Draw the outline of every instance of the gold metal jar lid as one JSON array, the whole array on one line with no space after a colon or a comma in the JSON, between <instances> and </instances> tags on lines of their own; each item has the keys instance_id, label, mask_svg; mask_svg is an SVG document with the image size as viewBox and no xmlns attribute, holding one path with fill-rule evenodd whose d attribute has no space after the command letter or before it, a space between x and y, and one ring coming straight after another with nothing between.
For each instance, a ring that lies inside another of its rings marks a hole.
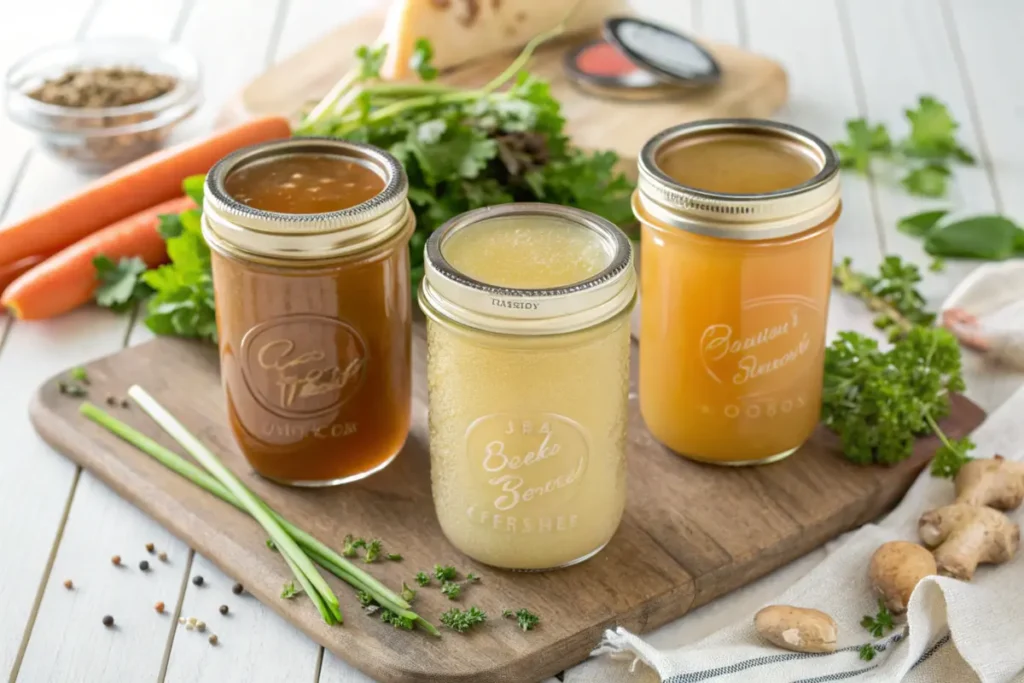
<instances>
[{"instance_id":1,"label":"gold metal jar lid","mask_svg":"<svg viewBox=\"0 0 1024 683\"><path fill-rule=\"evenodd\" d=\"M597 325L632 307L636 294L636 278L631 245L628 239L614 224L589 212L557 205L538 203L514 203L482 208L457 216L435 231L427 241L425 248L425 276L420 288L419 301L424 312L435 319L445 319L480 331L521 336L562 334ZM593 232L607 258L603 269L587 279L560 287L532 289L495 286L470 277L453 266L445 256L445 244L455 233L481 224L515 217L585 228Z\"/></svg>"},{"instance_id":2,"label":"gold metal jar lid","mask_svg":"<svg viewBox=\"0 0 1024 683\"><path fill-rule=\"evenodd\" d=\"M799 128L778 122L755 119L712 119L672 127L658 134L646 143L640 154L638 187L634 197L634 210L671 227L708 236L740 240L763 240L794 235L821 224L836 211L840 202L839 161L833 149L818 137ZM813 167L807 178L790 187L763 192L735 193L702 189L679 182L663 170L664 158L674 149L706 140L723 139L752 140L759 144L778 145L803 158Z\"/></svg>"},{"instance_id":3,"label":"gold metal jar lid","mask_svg":"<svg viewBox=\"0 0 1024 683\"><path fill-rule=\"evenodd\" d=\"M203 231L210 245L258 259L319 260L339 257L365 251L385 242L404 230L414 216L407 200L408 181L402 165L390 154L373 146L330 138L294 138L258 144L239 150L221 159L206 176L203 211ZM370 200L346 209L324 213L290 214L259 210L234 199L226 190L225 183L231 173L247 165L274 157L296 154L334 155L359 164L377 174L384 182L384 189Z\"/></svg>"}]
</instances>

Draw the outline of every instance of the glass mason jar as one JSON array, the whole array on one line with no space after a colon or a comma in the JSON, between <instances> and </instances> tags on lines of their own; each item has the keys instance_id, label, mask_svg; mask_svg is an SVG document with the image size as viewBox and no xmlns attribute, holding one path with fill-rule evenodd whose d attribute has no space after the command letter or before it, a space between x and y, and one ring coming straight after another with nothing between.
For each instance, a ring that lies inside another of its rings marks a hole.
<instances>
[{"instance_id":1,"label":"glass mason jar","mask_svg":"<svg viewBox=\"0 0 1024 683\"><path fill-rule=\"evenodd\" d=\"M374 147L331 139L297 138L248 147L221 160L207 176L202 227L211 252L223 381L231 427L241 451L258 474L277 482L297 486L324 486L358 480L385 467L400 452L409 431L411 404L411 291L407 244L416 222L407 200L407 178L395 158Z\"/></svg>"},{"instance_id":2,"label":"glass mason jar","mask_svg":"<svg viewBox=\"0 0 1024 683\"><path fill-rule=\"evenodd\" d=\"M428 319L428 369L431 470L435 507L443 532L456 548L477 560L503 569L538 570L567 566L588 559L606 545L619 525L625 502L625 460L630 342L629 313L635 301L636 279L629 240L611 223L584 211L544 204L510 204L463 213L433 233L426 244L426 272L418 300Z\"/></svg>"},{"instance_id":3,"label":"glass mason jar","mask_svg":"<svg viewBox=\"0 0 1024 683\"><path fill-rule=\"evenodd\" d=\"M772 462L791 454L808 439L819 421L828 305L831 285L833 229L840 212L839 164L834 151L817 137L795 127L769 121L734 119L702 121L671 128L653 137L642 150L633 208L642 225L640 371L639 389L641 412L650 431L661 443L685 457L718 464L745 465Z\"/></svg>"}]
</instances>

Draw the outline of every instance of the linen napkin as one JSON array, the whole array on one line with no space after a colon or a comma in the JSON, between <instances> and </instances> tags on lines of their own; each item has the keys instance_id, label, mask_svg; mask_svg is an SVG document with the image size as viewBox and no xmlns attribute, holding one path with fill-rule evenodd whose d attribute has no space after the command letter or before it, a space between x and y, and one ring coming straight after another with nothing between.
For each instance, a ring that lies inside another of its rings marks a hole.
<instances>
[{"instance_id":1,"label":"linen napkin","mask_svg":"<svg viewBox=\"0 0 1024 683\"><path fill-rule=\"evenodd\" d=\"M906 623L876 640L859 624L864 615L874 615L878 607L866 571L872 553L883 542L899 539L917 541L917 519L926 511L953 502L953 483L933 477L925 470L897 508L878 524L865 526L744 589L716 601L642 639L621 628L607 631L595 655L603 655L567 672L565 683L644 683L655 680L671 683L710 681L717 683L812 683L847 680L894 683L1024 683L1024 551L1002 566L981 566L971 583L933 576L920 582L910 602ZM762 642L753 628L753 614L765 604L786 604L819 609L831 614L839 626L839 647L835 653L820 655L792 653ZM1024 312L1019 298L1005 299L1005 289L992 287L993 278L1005 279L1006 272L985 267L953 295L943 310L966 304L985 318L987 328L1024 330ZM999 454L1011 459L1024 460L1024 391L1021 387L971 436L976 443L975 458ZM871 662L860 659L859 649L870 642L877 653ZM1024 508L1008 513L1012 521L1024 525ZM638 668L641 662L652 668L656 675Z\"/></svg>"}]
</instances>

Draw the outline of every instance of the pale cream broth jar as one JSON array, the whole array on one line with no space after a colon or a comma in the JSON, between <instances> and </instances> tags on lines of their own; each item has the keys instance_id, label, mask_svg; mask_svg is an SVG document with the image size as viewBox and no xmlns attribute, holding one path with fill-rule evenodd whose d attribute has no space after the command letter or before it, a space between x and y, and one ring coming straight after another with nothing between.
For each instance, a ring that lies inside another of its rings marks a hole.
<instances>
[{"instance_id":1,"label":"pale cream broth jar","mask_svg":"<svg viewBox=\"0 0 1024 683\"><path fill-rule=\"evenodd\" d=\"M464 213L433 233L425 248L426 275L418 299L428 318L429 423L434 504L442 529L454 546L476 560L497 567L520 570L541 570L571 565L593 556L609 542L620 522L626 497L626 437L630 342L629 314L635 301L636 280L629 240L613 224L584 211L544 204L510 204Z\"/></svg>"}]
</instances>

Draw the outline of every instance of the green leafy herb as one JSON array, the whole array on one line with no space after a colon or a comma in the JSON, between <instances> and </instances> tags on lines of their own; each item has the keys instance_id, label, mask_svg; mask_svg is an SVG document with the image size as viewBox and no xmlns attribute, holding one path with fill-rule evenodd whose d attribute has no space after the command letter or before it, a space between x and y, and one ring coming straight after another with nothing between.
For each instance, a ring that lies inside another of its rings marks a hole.
<instances>
[{"instance_id":1,"label":"green leafy herb","mask_svg":"<svg viewBox=\"0 0 1024 683\"><path fill-rule=\"evenodd\" d=\"M357 593L357 598L361 606L366 607L376 604L376 600L372 595L365 591L359 590Z\"/></svg>"},{"instance_id":2,"label":"green leafy herb","mask_svg":"<svg viewBox=\"0 0 1024 683\"><path fill-rule=\"evenodd\" d=\"M293 581L289 581L283 585L280 597L286 599L292 599L303 593L302 589L297 587Z\"/></svg>"},{"instance_id":3,"label":"green leafy herb","mask_svg":"<svg viewBox=\"0 0 1024 683\"><path fill-rule=\"evenodd\" d=\"M421 571L416 574L415 579L419 586L424 587L431 583L431 576L426 573Z\"/></svg>"},{"instance_id":4,"label":"green leafy herb","mask_svg":"<svg viewBox=\"0 0 1024 683\"><path fill-rule=\"evenodd\" d=\"M408 586L404 581L402 584L402 589L400 595L402 599L410 603L414 600L417 594L417 591Z\"/></svg>"},{"instance_id":5,"label":"green leafy herb","mask_svg":"<svg viewBox=\"0 0 1024 683\"><path fill-rule=\"evenodd\" d=\"M88 385L90 382L88 374L84 367L76 366L71 369L68 374L71 379L78 382Z\"/></svg>"},{"instance_id":6,"label":"green leafy herb","mask_svg":"<svg viewBox=\"0 0 1024 683\"><path fill-rule=\"evenodd\" d=\"M826 349L822 421L841 438L845 457L859 464L894 464L910 457L916 436L938 428L936 422L950 412L950 393L964 389L958 341L946 329L915 325L887 351L881 350L877 341L852 331L840 332L837 339Z\"/></svg>"},{"instance_id":7,"label":"green leafy herb","mask_svg":"<svg viewBox=\"0 0 1024 683\"><path fill-rule=\"evenodd\" d=\"M359 79L364 81L376 79L380 78L380 70L383 65L387 55L388 45L383 45L378 47L360 46L356 49L355 53L357 60L359 72Z\"/></svg>"},{"instance_id":8,"label":"green leafy herb","mask_svg":"<svg viewBox=\"0 0 1024 683\"><path fill-rule=\"evenodd\" d=\"M961 467L973 458L968 454L976 445L967 437L957 440L948 439L940 430L936 432L939 436L942 444L933 458L931 466L931 472L933 476L947 478L954 478L958 473Z\"/></svg>"},{"instance_id":9,"label":"green leafy herb","mask_svg":"<svg viewBox=\"0 0 1024 683\"><path fill-rule=\"evenodd\" d=\"M885 605L883 600L878 600L878 611L875 616L865 615L861 622L861 626L867 630L873 637L878 638L882 637L886 632L891 631L894 627L893 616Z\"/></svg>"},{"instance_id":10,"label":"green leafy herb","mask_svg":"<svg viewBox=\"0 0 1024 683\"><path fill-rule=\"evenodd\" d=\"M385 558L390 561L396 561L394 562L402 561L403 557L400 553L388 553Z\"/></svg>"},{"instance_id":11,"label":"green leafy herb","mask_svg":"<svg viewBox=\"0 0 1024 683\"><path fill-rule=\"evenodd\" d=\"M1005 217L997 215L980 215L933 228L928 232L924 245L926 251L933 256L1002 260L1009 258L1020 252L1019 244L1024 237L1024 232L1017 224Z\"/></svg>"},{"instance_id":12,"label":"green leafy herb","mask_svg":"<svg viewBox=\"0 0 1024 683\"><path fill-rule=\"evenodd\" d=\"M434 575L440 582L453 581L457 578L457 571L454 566L443 566L439 564L435 564L434 569Z\"/></svg>"},{"instance_id":13,"label":"green leafy herb","mask_svg":"<svg viewBox=\"0 0 1024 683\"><path fill-rule=\"evenodd\" d=\"M450 600L455 600L459 598L461 594L461 584L451 581L444 581L441 586L441 592Z\"/></svg>"},{"instance_id":14,"label":"green leafy herb","mask_svg":"<svg viewBox=\"0 0 1024 683\"><path fill-rule=\"evenodd\" d=\"M930 210L904 217L898 221L897 228L899 231L912 236L923 237L927 236L932 230L949 212L948 210Z\"/></svg>"},{"instance_id":15,"label":"green leafy herb","mask_svg":"<svg viewBox=\"0 0 1024 683\"><path fill-rule=\"evenodd\" d=\"M382 548L382 541L379 539L374 539L366 543L365 548L364 563L373 563L378 559Z\"/></svg>"},{"instance_id":16,"label":"green leafy herb","mask_svg":"<svg viewBox=\"0 0 1024 683\"><path fill-rule=\"evenodd\" d=\"M355 538L350 534L345 536L343 542L342 555L347 558L351 558L357 556L359 548L366 548L366 541L361 538Z\"/></svg>"},{"instance_id":17,"label":"green leafy herb","mask_svg":"<svg viewBox=\"0 0 1024 683\"><path fill-rule=\"evenodd\" d=\"M468 584L478 582L480 581L480 577L471 572L466 575L464 582Z\"/></svg>"},{"instance_id":18,"label":"green leafy herb","mask_svg":"<svg viewBox=\"0 0 1024 683\"><path fill-rule=\"evenodd\" d=\"M202 207L204 201L205 179L205 175L194 175L185 178L183 182L183 191L198 207Z\"/></svg>"},{"instance_id":19,"label":"green leafy herb","mask_svg":"<svg viewBox=\"0 0 1024 683\"><path fill-rule=\"evenodd\" d=\"M516 618L519 628L525 632L532 630L537 626L540 620L538 616L526 609L522 608L514 611L510 609L504 610L502 616L506 618Z\"/></svg>"},{"instance_id":20,"label":"green leafy herb","mask_svg":"<svg viewBox=\"0 0 1024 683\"><path fill-rule=\"evenodd\" d=\"M859 651L859 658L865 661L872 661L876 656L876 650L873 644L868 643L860 647Z\"/></svg>"},{"instance_id":21,"label":"green leafy herb","mask_svg":"<svg viewBox=\"0 0 1024 683\"><path fill-rule=\"evenodd\" d=\"M443 625L459 633L464 633L475 626L485 622L487 618L486 613L475 606L471 606L468 610L463 611L458 608L452 608L441 614L440 620Z\"/></svg>"},{"instance_id":22,"label":"green leafy herb","mask_svg":"<svg viewBox=\"0 0 1024 683\"><path fill-rule=\"evenodd\" d=\"M881 124L870 126L864 118L859 118L846 121L847 141L835 142L833 146L839 155L842 167L854 169L862 174L869 171L872 155L886 155L890 153L893 147L891 138L885 126Z\"/></svg>"},{"instance_id":23,"label":"green leafy herb","mask_svg":"<svg viewBox=\"0 0 1024 683\"><path fill-rule=\"evenodd\" d=\"M916 265L902 261L899 256L888 256L883 260L877 276L870 276L853 269L851 259L847 258L834 267L834 280L844 292L860 298L876 315L874 322L875 326L886 333L891 340L905 334L915 325L931 325L936 317L924 309L925 299L917 288L922 276Z\"/></svg>"},{"instance_id":24,"label":"green leafy herb","mask_svg":"<svg viewBox=\"0 0 1024 683\"><path fill-rule=\"evenodd\" d=\"M99 283L95 293L95 298L98 305L120 312L130 310L139 302L149 297L153 290L144 282L143 275L148 269L145 263L140 257L122 258L116 263L104 255L98 255L92 259Z\"/></svg>"},{"instance_id":25,"label":"green leafy herb","mask_svg":"<svg viewBox=\"0 0 1024 683\"><path fill-rule=\"evenodd\" d=\"M434 54L433 48L430 42L423 38L415 40L413 53L410 59L410 66L419 76L424 81L431 81L437 78L439 71L432 65L432 61Z\"/></svg>"},{"instance_id":26,"label":"green leafy herb","mask_svg":"<svg viewBox=\"0 0 1024 683\"><path fill-rule=\"evenodd\" d=\"M903 187L912 195L935 198L946 196L948 182L951 172L947 166L938 162L930 162L908 172L900 181Z\"/></svg>"},{"instance_id":27,"label":"green leafy herb","mask_svg":"<svg viewBox=\"0 0 1024 683\"><path fill-rule=\"evenodd\" d=\"M934 257L929 264L928 271L936 273L943 272L945 268L945 260L940 257Z\"/></svg>"},{"instance_id":28,"label":"green leafy herb","mask_svg":"<svg viewBox=\"0 0 1024 683\"><path fill-rule=\"evenodd\" d=\"M78 398L87 396L88 394L87 390L82 385L60 381L58 384L58 390L61 395Z\"/></svg>"},{"instance_id":29,"label":"green leafy herb","mask_svg":"<svg viewBox=\"0 0 1024 683\"><path fill-rule=\"evenodd\" d=\"M864 174L870 173L873 159L884 159L906 170L900 182L910 194L929 197L941 197L947 193L951 163L974 164L974 158L956 139L957 124L946 107L932 96L921 96L916 108L904 110L909 126L908 137L894 142L885 124L873 124L862 118L847 120L847 140L834 143L842 167Z\"/></svg>"},{"instance_id":30,"label":"green leafy herb","mask_svg":"<svg viewBox=\"0 0 1024 683\"><path fill-rule=\"evenodd\" d=\"M148 300L146 324L155 334L194 337L216 342L217 336L212 278L210 267L210 251L201 233L201 209L191 209L177 215L176 220L168 218L162 221L161 232L165 237L170 263L142 274L141 279L156 293ZM184 181L185 190L195 192L199 177L192 177Z\"/></svg>"},{"instance_id":31,"label":"green leafy herb","mask_svg":"<svg viewBox=\"0 0 1024 683\"><path fill-rule=\"evenodd\" d=\"M920 96L917 109L907 109L904 113L910 124L910 133L900 147L908 156L936 160L953 159L965 164L975 164L975 158L957 142L955 133L960 126L953 118L946 106L932 96Z\"/></svg>"},{"instance_id":32,"label":"green leafy herb","mask_svg":"<svg viewBox=\"0 0 1024 683\"><path fill-rule=\"evenodd\" d=\"M383 622L391 625L397 628L407 630L413 630L415 626L415 620L395 613L387 609L381 609L380 618Z\"/></svg>"}]
</instances>

